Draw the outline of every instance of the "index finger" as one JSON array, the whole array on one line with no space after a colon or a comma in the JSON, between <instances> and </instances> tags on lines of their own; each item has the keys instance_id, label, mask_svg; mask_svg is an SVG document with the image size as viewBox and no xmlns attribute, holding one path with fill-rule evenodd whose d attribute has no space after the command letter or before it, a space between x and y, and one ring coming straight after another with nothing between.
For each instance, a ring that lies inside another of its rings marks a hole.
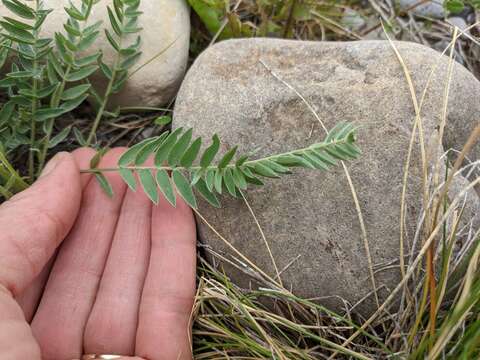
<instances>
[{"instance_id":1,"label":"index finger","mask_svg":"<svg viewBox=\"0 0 480 360\"><path fill-rule=\"evenodd\" d=\"M153 208L152 217L152 237L150 261L139 310L139 322L136 341L136 354L152 360L169 359L191 359L191 328L190 319L195 293L196 249L196 231L194 218L191 209L184 201L177 197L177 205L175 209L165 199L161 200L159 205Z\"/></svg>"}]
</instances>

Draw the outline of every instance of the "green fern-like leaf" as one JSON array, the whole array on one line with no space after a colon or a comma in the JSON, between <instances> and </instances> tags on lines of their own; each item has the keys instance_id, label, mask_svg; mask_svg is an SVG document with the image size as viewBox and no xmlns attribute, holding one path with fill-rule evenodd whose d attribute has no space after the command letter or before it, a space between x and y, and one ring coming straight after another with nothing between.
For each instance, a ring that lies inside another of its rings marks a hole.
<instances>
[{"instance_id":1,"label":"green fern-like leaf","mask_svg":"<svg viewBox=\"0 0 480 360\"><path fill-rule=\"evenodd\" d=\"M107 77L108 82L104 95L92 94L94 99L98 102L98 111L86 141L86 145L90 145L94 140L97 129L104 115L110 96L120 91L128 78L128 72L136 63L141 56L140 45L141 41L139 36L132 42L129 38L142 30L137 26L139 17L141 13L138 9L140 4L140 0L113 0L113 6L107 6L110 29L104 29L105 36L116 54L113 64L105 64L101 59L99 62L100 71ZM93 32L97 32L96 28Z\"/></svg>"},{"instance_id":2,"label":"green fern-like leaf","mask_svg":"<svg viewBox=\"0 0 480 360\"><path fill-rule=\"evenodd\" d=\"M41 28L52 9L43 8L48 2L23 2L16 0L2 0L3 5L19 18L4 16L0 18L0 65L4 64L8 53L12 54L12 68L0 82L0 86L5 89L9 97L9 104L3 114L8 120L4 125L0 140L8 151L13 151L19 145L29 145L30 151L27 167L30 183L41 173L46 159L48 150L66 139L70 128L59 129L58 133L54 135L54 124L57 117L75 109L89 96L90 84L78 84L79 81L86 82L88 77L97 71L100 52L80 58L79 53L87 49L99 35L98 24L88 25L88 20L96 0L81 0L79 7L70 2L65 9L69 19L63 24L64 32L57 32L53 38L42 38Z\"/></svg>"},{"instance_id":3,"label":"green fern-like leaf","mask_svg":"<svg viewBox=\"0 0 480 360\"><path fill-rule=\"evenodd\" d=\"M251 185L263 185L262 178L278 178L291 173L293 168L300 167L312 169L327 170L339 162L356 159L361 153L355 142L355 125L348 123L341 123L331 130L323 142L313 144L308 147L249 161L247 155L241 155L234 161L237 147L228 150L215 165L214 160L220 147L220 140L217 135L213 135L212 142L201 154L200 150L201 138L197 138L192 143L192 129L184 130L179 128L170 133L166 132L160 136L145 140L133 146L119 158L118 167L105 169L95 167L84 171L99 174L109 171L119 171L122 178L132 190L136 190L135 172L138 176L140 184L146 194L154 203L158 202L160 194L175 207L175 190L193 208L197 208L196 192L213 206L220 207L216 194L227 193L236 198ZM147 161L154 158L154 165ZM103 183L102 188L109 190ZM104 182L106 177L99 178Z\"/></svg>"}]
</instances>

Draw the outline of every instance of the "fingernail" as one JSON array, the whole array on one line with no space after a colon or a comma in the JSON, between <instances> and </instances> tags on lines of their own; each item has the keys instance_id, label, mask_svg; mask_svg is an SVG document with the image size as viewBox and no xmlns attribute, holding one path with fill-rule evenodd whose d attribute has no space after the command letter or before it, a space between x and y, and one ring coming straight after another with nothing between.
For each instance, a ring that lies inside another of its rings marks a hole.
<instances>
[{"instance_id":1,"label":"fingernail","mask_svg":"<svg viewBox=\"0 0 480 360\"><path fill-rule=\"evenodd\" d=\"M58 165L62 160L64 158L65 154L64 152L59 152L61 153L58 153L47 163L42 172L40 176L40 178L44 177L51 173Z\"/></svg>"}]
</instances>

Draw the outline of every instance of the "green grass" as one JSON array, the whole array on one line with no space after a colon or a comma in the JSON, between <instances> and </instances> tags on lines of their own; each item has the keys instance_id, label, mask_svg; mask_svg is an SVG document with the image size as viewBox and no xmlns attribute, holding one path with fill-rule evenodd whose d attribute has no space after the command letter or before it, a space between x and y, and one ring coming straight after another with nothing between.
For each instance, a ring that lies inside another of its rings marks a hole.
<instances>
[{"instance_id":1,"label":"green grass","mask_svg":"<svg viewBox=\"0 0 480 360\"><path fill-rule=\"evenodd\" d=\"M193 337L195 359L320 359L324 358L373 359L477 359L480 355L480 241L480 229L472 229L472 233L465 235L460 223L463 215L460 194L457 198L434 202L426 212L431 214L439 211L438 223L432 228L423 223L417 225L426 230L424 238L418 239L423 248L407 262L405 269L405 286L399 284L393 297L381 306L379 311L369 319L364 319L350 312L348 308L339 315L314 302L298 297L268 279L256 269L232 257L216 253L207 247L203 249L210 258L229 262L263 285L257 290L247 290L237 287L223 272L221 267L215 268L199 256L198 291L192 318L194 326ZM428 251L431 247L435 244L433 262L437 275L434 280L436 286L433 297L429 285L432 280L425 271ZM471 139L479 140L480 136L480 126ZM444 191L439 183L436 193ZM448 187L448 178L453 172L444 177ZM479 177L470 186L480 183Z\"/></svg>"}]
</instances>

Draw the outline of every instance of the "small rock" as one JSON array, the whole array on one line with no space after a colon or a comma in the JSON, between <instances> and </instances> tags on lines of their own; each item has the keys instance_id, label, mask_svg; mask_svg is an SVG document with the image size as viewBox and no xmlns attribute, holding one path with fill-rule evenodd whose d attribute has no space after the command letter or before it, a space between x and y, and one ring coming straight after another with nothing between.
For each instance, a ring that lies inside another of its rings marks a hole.
<instances>
[{"instance_id":1,"label":"small rock","mask_svg":"<svg viewBox=\"0 0 480 360\"><path fill-rule=\"evenodd\" d=\"M356 32L362 29L366 26L366 22L364 18L356 11L350 8L346 8L343 14L342 20L342 24L351 30L355 32Z\"/></svg>"},{"instance_id":2,"label":"small rock","mask_svg":"<svg viewBox=\"0 0 480 360\"><path fill-rule=\"evenodd\" d=\"M399 0L400 9L405 11L411 8L411 12L416 15L427 17L436 18L441 19L445 17L445 10L443 4L445 0L433 0L423 4L416 6L415 5L421 2L421 0ZM414 6L416 7L412 8Z\"/></svg>"},{"instance_id":3,"label":"small rock","mask_svg":"<svg viewBox=\"0 0 480 360\"><path fill-rule=\"evenodd\" d=\"M463 31L468 27L468 25L466 21L462 17L458 17L457 16L453 17L450 17L446 19L446 22L451 25L458 28Z\"/></svg>"},{"instance_id":4,"label":"small rock","mask_svg":"<svg viewBox=\"0 0 480 360\"><path fill-rule=\"evenodd\" d=\"M141 48L142 54L135 67L145 63L153 58L164 49L171 47L164 53L132 76L128 81L121 92L111 97L111 106L160 106L166 104L174 97L183 78L187 63L188 57L190 25L189 8L185 0L142 0L139 9L143 13L139 18L139 26L143 28L141 33L142 43ZM64 8L67 4L65 0L51 0L44 3L45 7L53 10L48 16L42 29L42 35L46 37L53 37L55 32L65 32L63 25L68 18ZM89 23L90 25L102 19L104 28L111 28L107 12L107 5L112 6L112 2L103 0L93 7ZM104 61L108 64L112 64L116 53L108 42L102 29L100 36L91 48L95 51L102 49ZM105 79L99 70L92 78L94 84L101 92L105 85ZM12 16L3 3L0 3L0 14ZM79 4L78 0L73 3Z\"/></svg>"},{"instance_id":5,"label":"small rock","mask_svg":"<svg viewBox=\"0 0 480 360\"><path fill-rule=\"evenodd\" d=\"M364 218L375 275L380 301L399 283L400 272L397 266L383 268L382 264L398 265L399 247L399 218L404 168L415 114L408 85L400 64L387 41L335 42L307 42L266 39L228 40L215 45L199 56L187 74L177 97L173 126L194 127L196 135L208 138L217 132L224 143L222 151L237 144L241 153L259 149L255 156L259 157L307 146L324 138L323 130L304 102L262 65L261 60L280 78L292 86L308 100L329 130L339 121L355 121L360 127L357 141L364 154L357 161L347 164L357 193ZM336 310L342 309L341 297L353 305L367 295L367 300L355 309L367 315L376 309L375 301L368 295L372 290L363 238L351 192L342 167L338 166L328 173L298 169L291 175L267 182L264 187L249 190L246 196L265 234L285 286L300 296L321 299L322 304ZM214 228L236 248L272 277L275 271L261 236L246 205L241 201L224 196L220 210L200 202L200 212ZM439 67L432 79L422 110L424 133L428 143L434 139L442 119L443 99L449 59L431 49L414 43L397 42L398 49L409 69L418 97L427 82L432 66L439 61ZM478 121L480 84L463 66L455 64L444 147L460 149ZM411 245L421 208L422 171L419 151L414 151L407 195L407 242ZM230 259L239 258L198 218L199 237L209 247ZM258 283L241 271L223 262L225 271L238 284L244 287L256 287ZM472 159L480 159L480 145ZM478 210L478 197L473 193L477 203L470 207Z\"/></svg>"},{"instance_id":6,"label":"small rock","mask_svg":"<svg viewBox=\"0 0 480 360\"><path fill-rule=\"evenodd\" d=\"M152 137L154 133L155 129L155 127L151 126L147 127L141 132L141 134L142 138L145 139Z\"/></svg>"}]
</instances>

